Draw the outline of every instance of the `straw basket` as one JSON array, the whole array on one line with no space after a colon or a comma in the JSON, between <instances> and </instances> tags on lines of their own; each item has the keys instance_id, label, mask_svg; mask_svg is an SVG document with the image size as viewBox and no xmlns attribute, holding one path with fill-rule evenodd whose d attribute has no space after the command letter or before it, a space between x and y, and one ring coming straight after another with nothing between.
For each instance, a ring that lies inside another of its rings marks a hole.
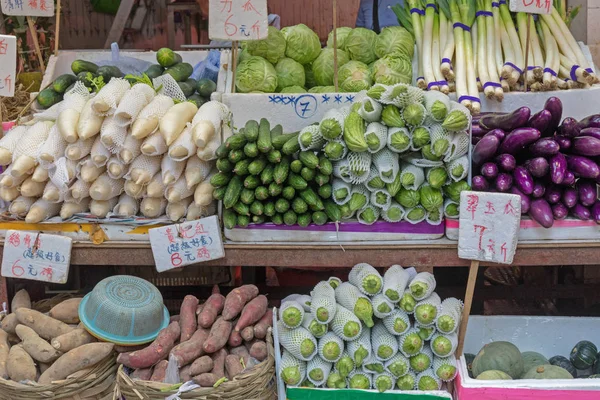
<instances>
[{"instance_id":1,"label":"straw basket","mask_svg":"<svg viewBox=\"0 0 600 400\"><path fill-rule=\"evenodd\" d=\"M272 335L270 331L267 340L268 357L262 362L253 367L248 371L236 377L232 380L223 383L216 388L200 388L185 392L179 393L178 389L179 385L173 385L147 381L131 380L121 365L117 374L117 392L127 400L163 400L172 395L178 395L177 399L212 400L265 400L276 399L275 366L275 359Z\"/></svg>"}]
</instances>

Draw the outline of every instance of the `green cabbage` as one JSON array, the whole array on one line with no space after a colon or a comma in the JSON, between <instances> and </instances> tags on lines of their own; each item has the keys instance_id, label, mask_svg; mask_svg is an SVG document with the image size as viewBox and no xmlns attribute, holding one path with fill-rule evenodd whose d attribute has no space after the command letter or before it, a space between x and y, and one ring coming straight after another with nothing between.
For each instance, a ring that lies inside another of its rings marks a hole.
<instances>
[{"instance_id":1,"label":"green cabbage","mask_svg":"<svg viewBox=\"0 0 600 400\"><path fill-rule=\"evenodd\" d=\"M284 88L291 86L298 86L303 87L305 84L305 80L304 69L302 65L290 58L283 58L275 65L275 70L277 74L277 81L278 83L277 90L280 91Z\"/></svg>"},{"instance_id":2,"label":"green cabbage","mask_svg":"<svg viewBox=\"0 0 600 400\"><path fill-rule=\"evenodd\" d=\"M420 194L419 190L413 190L402 188L395 197L395 199L401 205L406 208L411 208L415 207L420 204Z\"/></svg>"},{"instance_id":3,"label":"green cabbage","mask_svg":"<svg viewBox=\"0 0 600 400\"><path fill-rule=\"evenodd\" d=\"M286 49L286 41L284 35L276 28L272 26L268 26L268 38L261 40L252 40L247 42L246 50L250 55L263 57L272 64L276 64L280 59L284 57Z\"/></svg>"},{"instance_id":4,"label":"green cabbage","mask_svg":"<svg viewBox=\"0 0 600 400\"><path fill-rule=\"evenodd\" d=\"M357 92L369 89L372 85L370 70L366 64L358 61L351 61L343 65L339 70L338 78L339 80L339 85L342 91L349 92Z\"/></svg>"},{"instance_id":5,"label":"green cabbage","mask_svg":"<svg viewBox=\"0 0 600 400\"><path fill-rule=\"evenodd\" d=\"M412 60L403 55L388 55L376 61L372 67L372 78L375 83L379 83L387 85L392 85L400 83L410 84L412 80Z\"/></svg>"},{"instance_id":6,"label":"green cabbage","mask_svg":"<svg viewBox=\"0 0 600 400\"><path fill-rule=\"evenodd\" d=\"M242 49L238 56L238 64L242 62L252 56L245 47L244 49Z\"/></svg>"},{"instance_id":7,"label":"green cabbage","mask_svg":"<svg viewBox=\"0 0 600 400\"><path fill-rule=\"evenodd\" d=\"M307 26L303 24L287 27L282 32L286 40L286 48L285 55L290 58L304 65L312 62L317 58L321 51L321 46L319 36Z\"/></svg>"},{"instance_id":8,"label":"green cabbage","mask_svg":"<svg viewBox=\"0 0 600 400\"><path fill-rule=\"evenodd\" d=\"M317 86L315 79L313 70L312 66L312 62L304 65L305 75L305 87L308 89Z\"/></svg>"},{"instance_id":9,"label":"green cabbage","mask_svg":"<svg viewBox=\"0 0 600 400\"><path fill-rule=\"evenodd\" d=\"M330 86L334 85L334 49L323 49L317 59L313 62L312 67L316 84L320 86ZM346 52L342 50L338 50L337 53L338 68L350 61Z\"/></svg>"},{"instance_id":10,"label":"green cabbage","mask_svg":"<svg viewBox=\"0 0 600 400\"><path fill-rule=\"evenodd\" d=\"M443 195L441 189L436 189L428 185L424 185L420 190L421 204L427 211L432 212L439 209L443 204Z\"/></svg>"},{"instance_id":11,"label":"green cabbage","mask_svg":"<svg viewBox=\"0 0 600 400\"><path fill-rule=\"evenodd\" d=\"M448 177L446 169L442 167L437 167L430 170L427 179L428 182L433 188L438 189L442 187L445 184Z\"/></svg>"},{"instance_id":12,"label":"green cabbage","mask_svg":"<svg viewBox=\"0 0 600 400\"><path fill-rule=\"evenodd\" d=\"M289 86L285 88L284 88L279 92L282 93L286 93L290 94L297 93L305 93L307 92L303 87L299 86Z\"/></svg>"},{"instance_id":13,"label":"green cabbage","mask_svg":"<svg viewBox=\"0 0 600 400\"><path fill-rule=\"evenodd\" d=\"M259 91L267 93L272 93L276 90L278 79L274 66L262 57L252 56L241 62L238 66L236 78L236 85L239 91L243 93L247 93L255 91Z\"/></svg>"},{"instance_id":14,"label":"green cabbage","mask_svg":"<svg viewBox=\"0 0 600 400\"><path fill-rule=\"evenodd\" d=\"M335 91L335 87L333 86L315 86L311 88L310 88L308 92L311 93L334 93Z\"/></svg>"},{"instance_id":15,"label":"green cabbage","mask_svg":"<svg viewBox=\"0 0 600 400\"><path fill-rule=\"evenodd\" d=\"M414 53L414 48L415 42L412 36L405 28L398 26L391 26L383 29L377 38L375 45L375 53L378 58L382 58L388 55L402 54L412 60Z\"/></svg>"},{"instance_id":16,"label":"green cabbage","mask_svg":"<svg viewBox=\"0 0 600 400\"><path fill-rule=\"evenodd\" d=\"M346 27L339 27L336 29L337 33L337 49L344 49L347 37L352 32L352 28ZM334 45L334 40L333 33L333 29L328 36L327 47L333 49Z\"/></svg>"},{"instance_id":17,"label":"green cabbage","mask_svg":"<svg viewBox=\"0 0 600 400\"><path fill-rule=\"evenodd\" d=\"M351 60L358 61L368 65L377 59L374 51L377 38L377 34L371 30L363 28L354 28L346 39L345 48L349 55Z\"/></svg>"},{"instance_id":18,"label":"green cabbage","mask_svg":"<svg viewBox=\"0 0 600 400\"><path fill-rule=\"evenodd\" d=\"M430 133L428 129L424 127L418 127L413 130L412 135L412 141L414 148L420 148L430 143Z\"/></svg>"},{"instance_id":19,"label":"green cabbage","mask_svg":"<svg viewBox=\"0 0 600 400\"><path fill-rule=\"evenodd\" d=\"M471 189L468 183L464 181L454 182L444 187L444 193L453 201L458 203L460 200L460 193L465 190L469 190Z\"/></svg>"}]
</instances>

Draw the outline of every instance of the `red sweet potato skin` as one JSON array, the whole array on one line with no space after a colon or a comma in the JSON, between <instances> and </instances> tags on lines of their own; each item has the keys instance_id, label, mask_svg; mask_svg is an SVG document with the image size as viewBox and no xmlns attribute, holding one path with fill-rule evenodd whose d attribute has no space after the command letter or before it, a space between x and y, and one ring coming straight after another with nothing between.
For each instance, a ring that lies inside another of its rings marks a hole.
<instances>
[{"instance_id":1,"label":"red sweet potato skin","mask_svg":"<svg viewBox=\"0 0 600 400\"><path fill-rule=\"evenodd\" d=\"M246 304L244 307L240 317L235 327L235 331L240 331L249 326L259 321L264 315L268 307L268 301L265 295L259 295Z\"/></svg>"},{"instance_id":2,"label":"red sweet potato skin","mask_svg":"<svg viewBox=\"0 0 600 400\"><path fill-rule=\"evenodd\" d=\"M211 356L213 360L213 368L211 373L221 378L225 376L225 360L228 354L227 350L221 348L219 351Z\"/></svg>"},{"instance_id":3,"label":"red sweet potato skin","mask_svg":"<svg viewBox=\"0 0 600 400\"><path fill-rule=\"evenodd\" d=\"M267 309L265 314L254 327L254 337L259 339L263 339L267 337L268 328L272 326L273 318L273 313L272 309Z\"/></svg>"},{"instance_id":4,"label":"red sweet potato skin","mask_svg":"<svg viewBox=\"0 0 600 400\"><path fill-rule=\"evenodd\" d=\"M203 345L203 349L206 353L211 354L216 352L223 348L227 342L229 338L230 334L232 330L232 323L223 319L221 316L215 322L212 327L209 336Z\"/></svg>"},{"instance_id":5,"label":"red sweet potato skin","mask_svg":"<svg viewBox=\"0 0 600 400\"><path fill-rule=\"evenodd\" d=\"M189 374L192 376L195 376L210 372L214 367L214 363L211 357L207 356L202 356L193 362L189 370Z\"/></svg>"},{"instance_id":6,"label":"red sweet potato skin","mask_svg":"<svg viewBox=\"0 0 600 400\"><path fill-rule=\"evenodd\" d=\"M253 340L254 338L254 327L252 326L248 326L241 331L241 335L243 340L248 342Z\"/></svg>"},{"instance_id":7,"label":"red sweet potato skin","mask_svg":"<svg viewBox=\"0 0 600 400\"><path fill-rule=\"evenodd\" d=\"M204 307L198 317L198 325L204 328L211 328L217 317L223 310L225 302L225 297L218 293L210 296L204 305Z\"/></svg>"},{"instance_id":8,"label":"red sweet potato skin","mask_svg":"<svg viewBox=\"0 0 600 400\"><path fill-rule=\"evenodd\" d=\"M190 339L196 330L197 328L197 322L196 311L199 301L196 297L191 295L186 295L181 305L180 310L180 322L181 331L180 344Z\"/></svg>"},{"instance_id":9,"label":"red sweet potato skin","mask_svg":"<svg viewBox=\"0 0 600 400\"><path fill-rule=\"evenodd\" d=\"M251 356L259 361L262 361L267 358L268 353L267 352L267 348L266 343L261 341L256 341L252 346L249 352Z\"/></svg>"},{"instance_id":10,"label":"red sweet potato skin","mask_svg":"<svg viewBox=\"0 0 600 400\"><path fill-rule=\"evenodd\" d=\"M233 319L238 316L241 312L244 306L251 300L257 296L259 292L258 288L254 285L245 285L235 289L228 294L225 301L225 305L222 314L223 318L228 321Z\"/></svg>"},{"instance_id":11,"label":"red sweet potato skin","mask_svg":"<svg viewBox=\"0 0 600 400\"><path fill-rule=\"evenodd\" d=\"M230 354L233 355L237 356L238 358L242 358L244 361L245 365L248 365L250 355L249 354L248 349L244 346L237 346L239 347L231 348L230 350Z\"/></svg>"},{"instance_id":12,"label":"red sweet potato skin","mask_svg":"<svg viewBox=\"0 0 600 400\"><path fill-rule=\"evenodd\" d=\"M228 379L232 379L243 371L243 367L240 361L240 357L233 355L228 355L226 358L225 362L225 366Z\"/></svg>"},{"instance_id":13,"label":"red sweet potato skin","mask_svg":"<svg viewBox=\"0 0 600 400\"><path fill-rule=\"evenodd\" d=\"M150 381L157 382L163 382L165 378L166 372L168 365L168 360L164 360L160 362L154 367L154 370L150 379Z\"/></svg>"},{"instance_id":14,"label":"red sweet potato skin","mask_svg":"<svg viewBox=\"0 0 600 400\"><path fill-rule=\"evenodd\" d=\"M202 387L211 387L215 385L215 384L220 378L215 375L216 374L209 373L205 373L198 376L193 377L192 379L194 382Z\"/></svg>"},{"instance_id":15,"label":"red sweet potato skin","mask_svg":"<svg viewBox=\"0 0 600 400\"><path fill-rule=\"evenodd\" d=\"M144 349L128 353L123 353L118 356L117 362L133 369L144 368L148 368L166 358L174 346L175 343L180 336L180 326L178 322L173 322L166 328L161 331L154 342Z\"/></svg>"},{"instance_id":16,"label":"red sweet potato skin","mask_svg":"<svg viewBox=\"0 0 600 400\"><path fill-rule=\"evenodd\" d=\"M151 379L152 375L152 368L144 368L142 369L137 369L133 371L130 377L133 379L143 380L144 381L148 381Z\"/></svg>"},{"instance_id":17,"label":"red sweet potato skin","mask_svg":"<svg viewBox=\"0 0 600 400\"><path fill-rule=\"evenodd\" d=\"M237 347L241 345L243 340L242 336L241 338L241 333L234 330L232 330L227 343L230 347Z\"/></svg>"},{"instance_id":18,"label":"red sweet potato skin","mask_svg":"<svg viewBox=\"0 0 600 400\"><path fill-rule=\"evenodd\" d=\"M203 345L210 333L210 331L200 327L189 340L179 344L172 349L170 353L177 362L180 368L191 363L196 359L204 355Z\"/></svg>"}]
</instances>

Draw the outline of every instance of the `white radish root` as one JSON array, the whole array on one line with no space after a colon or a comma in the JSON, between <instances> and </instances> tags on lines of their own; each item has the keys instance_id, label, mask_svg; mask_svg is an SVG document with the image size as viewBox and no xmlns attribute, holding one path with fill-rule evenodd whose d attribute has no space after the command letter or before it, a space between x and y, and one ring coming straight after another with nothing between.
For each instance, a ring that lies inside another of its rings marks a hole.
<instances>
[{"instance_id":1,"label":"white radish root","mask_svg":"<svg viewBox=\"0 0 600 400\"><path fill-rule=\"evenodd\" d=\"M169 146L176 140L183 131L187 123L191 122L198 109L196 105L186 101L175 105L169 109L159 122L159 128L161 133L165 139L166 144Z\"/></svg>"},{"instance_id":2,"label":"white radish root","mask_svg":"<svg viewBox=\"0 0 600 400\"><path fill-rule=\"evenodd\" d=\"M147 193L147 197L159 198L163 197L165 189L165 185L163 183L163 179L160 172L157 172L149 183L146 188Z\"/></svg>"},{"instance_id":3,"label":"white radish root","mask_svg":"<svg viewBox=\"0 0 600 400\"><path fill-rule=\"evenodd\" d=\"M150 218L156 218L164 214L167 203L166 199L162 198L153 198L147 197L142 200L140 206L140 210L145 217Z\"/></svg>"},{"instance_id":4,"label":"white radish root","mask_svg":"<svg viewBox=\"0 0 600 400\"><path fill-rule=\"evenodd\" d=\"M62 219L66 220L70 218L75 214L88 212L91 198L87 197L88 198L82 199L80 203L69 201L63 203L59 214Z\"/></svg>"},{"instance_id":5,"label":"white radish root","mask_svg":"<svg viewBox=\"0 0 600 400\"><path fill-rule=\"evenodd\" d=\"M146 138L142 144L141 149L141 153L145 155L152 156L156 156L164 154L168 151L168 147L165 142L164 138L160 132L157 132Z\"/></svg>"},{"instance_id":6,"label":"white radish root","mask_svg":"<svg viewBox=\"0 0 600 400\"><path fill-rule=\"evenodd\" d=\"M180 201L171 203L171 202L167 203L166 212L167 217L172 221L178 221L185 216L186 216L188 207L192 203L193 197L191 196Z\"/></svg>"},{"instance_id":7,"label":"white radish root","mask_svg":"<svg viewBox=\"0 0 600 400\"><path fill-rule=\"evenodd\" d=\"M130 196L126 194L121 194L117 204L114 208L113 213L117 215L127 217L134 216L138 213L139 209L139 205L137 200Z\"/></svg>"},{"instance_id":8,"label":"white radish root","mask_svg":"<svg viewBox=\"0 0 600 400\"><path fill-rule=\"evenodd\" d=\"M77 131L77 128L80 117L80 112L74 109L70 108L61 111L56 122L60 133L64 139L67 143L72 143L76 142L79 138Z\"/></svg>"},{"instance_id":9,"label":"white radish root","mask_svg":"<svg viewBox=\"0 0 600 400\"><path fill-rule=\"evenodd\" d=\"M176 161L167 156L164 156L161 162L162 183L166 186L175 183L183 173L186 163L182 162Z\"/></svg>"},{"instance_id":10,"label":"white radish root","mask_svg":"<svg viewBox=\"0 0 600 400\"><path fill-rule=\"evenodd\" d=\"M10 204L9 209L10 213L19 217L25 217L28 212L29 212L30 208L37 199L31 197L19 196Z\"/></svg>"},{"instance_id":11,"label":"white radish root","mask_svg":"<svg viewBox=\"0 0 600 400\"><path fill-rule=\"evenodd\" d=\"M94 200L90 201L89 209L90 207L90 213L94 215L99 218L105 218L110 211L114 208L118 201L118 197L115 197L108 200Z\"/></svg>"},{"instance_id":12,"label":"white radish root","mask_svg":"<svg viewBox=\"0 0 600 400\"><path fill-rule=\"evenodd\" d=\"M80 115L79 120L77 126L77 133L80 138L85 140L93 137L99 134L101 129L102 124L105 118L95 113L92 107L93 102L93 98L87 101Z\"/></svg>"},{"instance_id":13,"label":"white radish root","mask_svg":"<svg viewBox=\"0 0 600 400\"><path fill-rule=\"evenodd\" d=\"M42 182L36 182L30 177L24 181L21 185L20 190L22 195L26 197L40 197L43 193L44 189L46 185L46 181Z\"/></svg>"},{"instance_id":14,"label":"white radish root","mask_svg":"<svg viewBox=\"0 0 600 400\"><path fill-rule=\"evenodd\" d=\"M40 165L38 165L35 169L31 177L34 182L44 182L48 180L49 172L48 170L44 168Z\"/></svg>"},{"instance_id":15,"label":"white radish root","mask_svg":"<svg viewBox=\"0 0 600 400\"><path fill-rule=\"evenodd\" d=\"M95 181L92 184L89 191L90 197L95 200L99 200L106 201L114 197L118 196L123 192L124 188L124 179L115 180L109 177L107 173L104 173Z\"/></svg>"},{"instance_id":16,"label":"white radish root","mask_svg":"<svg viewBox=\"0 0 600 400\"><path fill-rule=\"evenodd\" d=\"M38 199L31 207L25 219L26 223L38 223L52 217L56 216L60 212L61 204L59 203L50 203L43 199Z\"/></svg>"}]
</instances>

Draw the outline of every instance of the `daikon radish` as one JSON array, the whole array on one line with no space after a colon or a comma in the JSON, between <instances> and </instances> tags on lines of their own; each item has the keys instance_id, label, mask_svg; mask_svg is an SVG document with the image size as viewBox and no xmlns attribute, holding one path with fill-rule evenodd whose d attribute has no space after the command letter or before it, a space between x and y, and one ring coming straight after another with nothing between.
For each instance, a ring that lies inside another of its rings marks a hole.
<instances>
[{"instance_id":1,"label":"daikon radish","mask_svg":"<svg viewBox=\"0 0 600 400\"><path fill-rule=\"evenodd\" d=\"M74 143L68 145L65 151L65 155L68 159L76 161L80 160L90 154L93 145L95 140L94 138L90 138L83 140L79 140Z\"/></svg>"},{"instance_id":2,"label":"daikon radish","mask_svg":"<svg viewBox=\"0 0 600 400\"><path fill-rule=\"evenodd\" d=\"M61 194L61 190L51 181L48 181L44 189L43 195L42 198L50 203L55 203L60 202L64 199L64 195Z\"/></svg>"},{"instance_id":3,"label":"daikon radish","mask_svg":"<svg viewBox=\"0 0 600 400\"><path fill-rule=\"evenodd\" d=\"M101 126L104 120L104 116L99 115L95 113L92 107L93 102L93 98L87 101L83 109L80 114L79 120L77 126L77 133L80 139L88 139L93 137L100 133Z\"/></svg>"},{"instance_id":4,"label":"daikon radish","mask_svg":"<svg viewBox=\"0 0 600 400\"><path fill-rule=\"evenodd\" d=\"M61 135L68 143L75 143L79 138L77 130L81 113L90 98L90 94L88 90L81 81L77 81L73 89L64 95L64 99L61 103L60 110L56 122L59 131Z\"/></svg>"},{"instance_id":5,"label":"daikon radish","mask_svg":"<svg viewBox=\"0 0 600 400\"><path fill-rule=\"evenodd\" d=\"M92 183L81 179L77 179L69 189L69 193L74 201L79 202L84 199L90 197L90 190Z\"/></svg>"},{"instance_id":6,"label":"daikon radish","mask_svg":"<svg viewBox=\"0 0 600 400\"><path fill-rule=\"evenodd\" d=\"M26 197L22 195L13 200L9 207L9 211L10 213L19 217L25 217L28 212L29 212L30 208L37 199L30 197Z\"/></svg>"},{"instance_id":7,"label":"daikon radish","mask_svg":"<svg viewBox=\"0 0 600 400\"><path fill-rule=\"evenodd\" d=\"M127 128L121 124L117 118L113 116L106 117L101 128L100 139L104 145L109 150L114 153L120 151L124 144L125 140L127 136Z\"/></svg>"},{"instance_id":8,"label":"daikon radish","mask_svg":"<svg viewBox=\"0 0 600 400\"><path fill-rule=\"evenodd\" d=\"M22 195L26 197L40 197L43 193L44 189L46 185L46 181L42 182L36 182L30 177L25 180L21 185L20 190Z\"/></svg>"},{"instance_id":9,"label":"daikon radish","mask_svg":"<svg viewBox=\"0 0 600 400\"><path fill-rule=\"evenodd\" d=\"M221 142L219 138L213 138L207 145L206 147L202 148L198 148L197 155L201 160L207 161L216 160L216 149L220 146Z\"/></svg>"},{"instance_id":10,"label":"daikon radish","mask_svg":"<svg viewBox=\"0 0 600 400\"><path fill-rule=\"evenodd\" d=\"M161 162L162 181L165 186L175 183L179 179L183 172L185 167L186 163L173 160L168 156L164 156Z\"/></svg>"},{"instance_id":11,"label":"daikon radish","mask_svg":"<svg viewBox=\"0 0 600 400\"><path fill-rule=\"evenodd\" d=\"M169 156L174 160L179 161L183 161L187 159L193 155L197 152L197 147L193 141L189 127L186 127L178 138L172 144L169 149Z\"/></svg>"},{"instance_id":12,"label":"daikon radish","mask_svg":"<svg viewBox=\"0 0 600 400\"><path fill-rule=\"evenodd\" d=\"M127 179L133 181L139 185L144 185L149 183L152 178L160 169L160 165L161 161L160 157L152 157L144 155L140 155L133 161L131 165L128 173L126 176Z\"/></svg>"},{"instance_id":13,"label":"daikon radish","mask_svg":"<svg viewBox=\"0 0 600 400\"><path fill-rule=\"evenodd\" d=\"M34 182L44 182L48 180L49 172L48 170L44 168L40 165L38 165L34 170L33 175L32 173L31 177Z\"/></svg>"},{"instance_id":14,"label":"daikon radish","mask_svg":"<svg viewBox=\"0 0 600 400\"><path fill-rule=\"evenodd\" d=\"M140 206L140 210L143 215L148 218L156 218L164 214L167 203L166 199L162 198L153 198L147 197L142 200Z\"/></svg>"},{"instance_id":15,"label":"daikon radish","mask_svg":"<svg viewBox=\"0 0 600 400\"><path fill-rule=\"evenodd\" d=\"M128 131L128 134L122 149L118 155L120 159L125 164L130 164L135 158L141 154L141 147L142 141L135 138Z\"/></svg>"},{"instance_id":16,"label":"daikon radish","mask_svg":"<svg viewBox=\"0 0 600 400\"><path fill-rule=\"evenodd\" d=\"M120 101L118 107L115 112L115 116L121 120L128 127L136 118L145 106L149 104L156 94L156 93L152 87L146 84L135 84L131 89L126 92Z\"/></svg>"},{"instance_id":17,"label":"daikon radish","mask_svg":"<svg viewBox=\"0 0 600 400\"><path fill-rule=\"evenodd\" d=\"M163 184L163 180L161 172L158 172L152 179L149 183L146 188L147 193L147 197L159 198L163 197L165 189L165 185Z\"/></svg>"},{"instance_id":18,"label":"daikon radish","mask_svg":"<svg viewBox=\"0 0 600 400\"><path fill-rule=\"evenodd\" d=\"M216 214L216 202L213 202L207 206L202 206L198 205L193 201L189 206L187 211L186 220L190 221L195 220Z\"/></svg>"},{"instance_id":19,"label":"daikon radish","mask_svg":"<svg viewBox=\"0 0 600 400\"><path fill-rule=\"evenodd\" d=\"M188 159L185 170L185 177L188 188L195 188L197 184L198 184L206 179L210 173L212 168L212 163L201 160L197 157L192 157Z\"/></svg>"},{"instance_id":20,"label":"daikon radish","mask_svg":"<svg viewBox=\"0 0 600 400\"><path fill-rule=\"evenodd\" d=\"M160 119L159 126L160 131L164 138L167 145L170 146L179 136L183 131L187 123L191 122L198 109L196 105L188 101L184 101L171 107L164 116Z\"/></svg>"},{"instance_id":21,"label":"daikon radish","mask_svg":"<svg viewBox=\"0 0 600 400\"><path fill-rule=\"evenodd\" d=\"M126 217L135 216L139 210L139 205L137 200L130 196L126 194L121 194L117 203L112 212L117 215Z\"/></svg>"},{"instance_id":22,"label":"daikon radish","mask_svg":"<svg viewBox=\"0 0 600 400\"><path fill-rule=\"evenodd\" d=\"M172 203L181 201L181 200L194 195L194 189L190 189L188 188L184 177L182 176L173 184L166 187L165 193L165 197L168 202Z\"/></svg>"},{"instance_id":23,"label":"daikon radish","mask_svg":"<svg viewBox=\"0 0 600 400\"><path fill-rule=\"evenodd\" d=\"M55 125L50 129L47 140L39 147L37 158L40 164L43 164L47 169L59 158L63 156L68 144L59 131L57 125Z\"/></svg>"},{"instance_id":24,"label":"daikon radish","mask_svg":"<svg viewBox=\"0 0 600 400\"><path fill-rule=\"evenodd\" d=\"M194 200L197 205L207 207L213 200L212 194L215 188L210 184L210 179L208 178L205 180L196 187L194 194Z\"/></svg>"},{"instance_id":25,"label":"daikon radish","mask_svg":"<svg viewBox=\"0 0 600 400\"><path fill-rule=\"evenodd\" d=\"M0 186L7 187L7 188L12 187L16 187L20 185L23 181L29 177L27 174L25 174L17 178L16 178L11 175L12 165L9 165L7 169L0 175Z\"/></svg>"},{"instance_id":26,"label":"daikon radish","mask_svg":"<svg viewBox=\"0 0 600 400\"><path fill-rule=\"evenodd\" d=\"M91 150L91 158L94 164L98 167L105 166L109 159L111 155L110 151L106 148L102 142L100 137L96 137Z\"/></svg>"},{"instance_id":27,"label":"daikon radish","mask_svg":"<svg viewBox=\"0 0 600 400\"><path fill-rule=\"evenodd\" d=\"M107 164L107 172L109 176L113 179L120 179L126 174L128 170L128 166L121 161L117 156L112 156L109 160Z\"/></svg>"},{"instance_id":28,"label":"daikon radish","mask_svg":"<svg viewBox=\"0 0 600 400\"><path fill-rule=\"evenodd\" d=\"M52 122L38 122L29 129L22 139L18 141L17 145L13 154L13 167L10 174L15 177L19 177L37 165L36 157L38 148L48 137L51 128L53 124Z\"/></svg>"},{"instance_id":29,"label":"daikon radish","mask_svg":"<svg viewBox=\"0 0 600 400\"><path fill-rule=\"evenodd\" d=\"M89 208L91 199L88 197L83 199L79 202L67 201L62 204L61 209L59 214L62 220L66 220L70 218L75 214L88 212Z\"/></svg>"},{"instance_id":30,"label":"daikon radish","mask_svg":"<svg viewBox=\"0 0 600 400\"><path fill-rule=\"evenodd\" d=\"M156 132L150 136L145 139L141 146L141 153L145 155L152 156L156 156L164 154L168 151L168 147L165 142L164 138L160 132Z\"/></svg>"},{"instance_id":31,"label":"daikon radish","mask_svg":"<svg viewBox=\"0 0 600 400\"><path fill-rule=\"evenodd\" d=\"M146 194L146 186L136 184L135 182L128 180L125 181L124 189L125 193L131 197L136 198L134 199L139 199L143 198Z\"/></svg>"},{"instance_id":32,"label":"daikon radish","mask_svg":"<svg viewBox=\"0 0 600 400\"><path fill-rule=\"evenodd\" d=\"M220 137L221 132L221 128L223 121L228 121L231 117L231 113L228 107L222 103L215 101L210 101L201 106L198 112L195 116L192 122L192 137L194 142L198 148L204 148L216 137Z\"/></svg>"},{"instance_id":33,"label":"daikon radish","mask_svg":"<svg viewBox=\"0 0 600 400\"><path fill-rule=\"evenodd\" d=\"M0 187L0 199L5 201L10 202L17 198L19 196L19 192L17 188L15 187L9 187L11 188L5 187Z\"/></svg>"},{"instance_id":34,"label":"daikon radish","mask_svg":"<svg viewBox=\"0 0 600 400\"><path fill-rule=\"evenodd\" d=\"M26 223L38 223L52 217L56 216L59 212L61 207L61 203L51 203L43 199L38 199L31 207L25 219Z\"/></svg>"},{"instance_id":35,"label":"daikon radish","mask_svg":"<svg viewBox=\"0 0 600 400\"><path fill-rule=\"evenodd\" d=\"M99 115L113 115L121 99L130 88L131 86L128 81L120 78L113 78L101 89L93 100L92 105L92 109Z\"/></svg>"},{"instance_id":36,"label":"daikon radish","mask_svg":"<svg viewBox=\"0 0 600 400\"><path fill-rule=\"evenodd\" d=\"M156 132L159 126L159 121L174 104L173 99L167 96L161 95L157 95L149 104L142 109L137 118L133 123L131 129L133 138L142 139Z\"/></svg>"},{"instance_id":37,"label":"daikon radish","mask_svg":"<svg viewBox=\"0 0 600 400\"><path fill-rule=\"evenodd\" d=\"M118 201L118 197L114 197L108 200L91 200L89 205L90 213L94 215L99 218L105 218L110 211L114 208Z\"/></svg>"},{"instance_id":38,"label":"daikon radish","mask_svg":"<svg viewBox=\"0 0 600 400\"><path fill-rule=\"evenodd\" d=\"M13 153L15 150L19 141L22 140L28 129L28 127L22 125L18 125L4 134L4 135L0 140L0 165L7 165L11 163L13 157Z\"/></svg>"},{"instance_id":39,"label":"daikon radish","mask_svg":"<svg viewBox=\"0 0 600 400\"><path fill-rule=\"evenodd\" d=\"M118 197L124 190L124 179L120 179L116 180L109 177L108 173L104 173L95 181L92 184L89 191L90 197L95 200L101 200L105 201L110 199L114 197Z\"/></svg>"},{"instance_id":40,"label":"daikon radish","mask_svg":"<svg viewBox=\"0 0 600 400\"><path fill-rule=\"evenodd\" d=\"M96 166L90 156L79 163L78 166L79 171L78 175L81 180L91 183L97 179L100 175L106 171L106 167L103 166L101 167Z\"/></svg>"},{"instance_id":41,"label":"daikon radish","mask_svg":"<svg viewBox=\"0 0 600 400\"><path fill-rule=\"evenodd\" d=\"M187 214L187 210L192 201L194 197L190 196L177 202L170 202L167 204L166 211L167 218L174 222L178 221L182 218Z\"/></svg>"}]
</instances>

